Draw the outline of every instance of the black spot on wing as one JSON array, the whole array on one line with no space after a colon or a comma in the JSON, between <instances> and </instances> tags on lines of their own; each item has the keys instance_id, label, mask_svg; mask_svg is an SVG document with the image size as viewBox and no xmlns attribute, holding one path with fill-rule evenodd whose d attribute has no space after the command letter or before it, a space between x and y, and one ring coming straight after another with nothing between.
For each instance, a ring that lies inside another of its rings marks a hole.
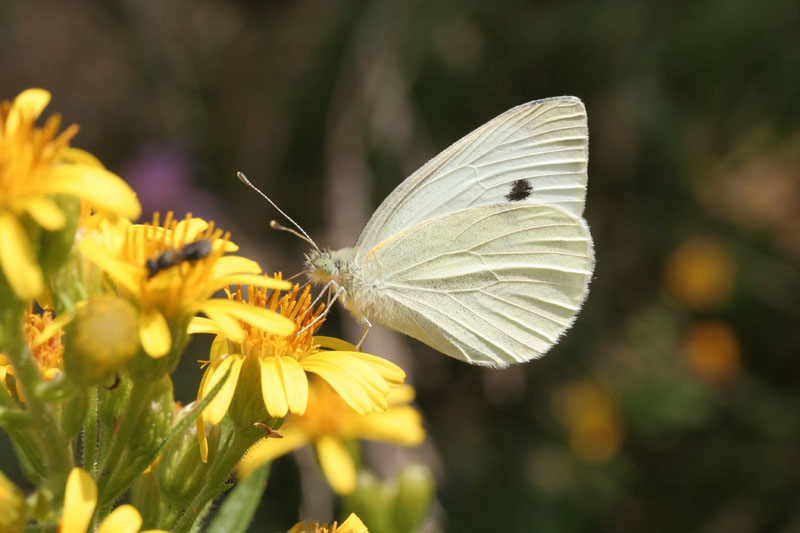
<instances>
[{"instance_id":1,"label":"black spot on wing","mask_svg":"<svg viewBox=\"0 0 800 533\"><path fill-rule=\"evenodd\" d=\"M530 196L530 194L533 188L527 179L520 179L513 182L511 190L505 197L508 201L520 201L525 199Z\"/></svg>"}]
</instances>

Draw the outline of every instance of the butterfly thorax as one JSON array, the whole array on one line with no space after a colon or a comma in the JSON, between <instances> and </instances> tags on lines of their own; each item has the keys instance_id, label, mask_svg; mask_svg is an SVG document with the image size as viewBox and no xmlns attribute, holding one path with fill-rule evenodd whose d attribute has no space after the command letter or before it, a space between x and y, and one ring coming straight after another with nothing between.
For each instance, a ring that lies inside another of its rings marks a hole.
<instances>
[{"instance_id":1,"label":"butterfly thorax","mask_svg":"<svg viewBox=\"0 0 800 533\"><path fill-rule=\"evenodd\" d=\"M344 307L353 314L356 319L361 320L374 317L375 293L375 281L368 278L363 270L355 261L355 252L353 248L344 248L337 250L311 250L306 256L306 274L311 282L320 285L324 285L332 282L343 290L339 297Z\"/></svg>"}]
</instances>

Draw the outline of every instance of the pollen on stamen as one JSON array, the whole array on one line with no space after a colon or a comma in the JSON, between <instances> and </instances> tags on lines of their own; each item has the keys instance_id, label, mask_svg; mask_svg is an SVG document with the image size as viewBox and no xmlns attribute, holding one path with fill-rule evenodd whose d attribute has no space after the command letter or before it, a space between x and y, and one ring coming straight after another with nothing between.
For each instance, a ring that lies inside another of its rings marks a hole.
<instances>
[{"instance_id":1,"label":"pollen on stamen","mask_svg":"<svg viewBox=\"0 0 800 533\"><path fill-rule=\"evenodd\" d=\"M311 309L311 291L308 285L300 292L300 286L296 284L287 292L282 294L282 291L270 290L265 288L249 286L247 292L247 300L252 305L266 308L294 321L300 333L286 337L266 332L247 324L241 324L247 335L246 343L253 349L262 354L267 355L279 353L283 355L291 355L299 359L313 348L311 342L314 332L318 330L324 321L323 314L326 306L323 302L315 309ZM236 286L232 291L226 288L226 292L230 300L245 301L242 286ZM279 272L274 279L282 279Z\"/></svg>"}]
</instances>

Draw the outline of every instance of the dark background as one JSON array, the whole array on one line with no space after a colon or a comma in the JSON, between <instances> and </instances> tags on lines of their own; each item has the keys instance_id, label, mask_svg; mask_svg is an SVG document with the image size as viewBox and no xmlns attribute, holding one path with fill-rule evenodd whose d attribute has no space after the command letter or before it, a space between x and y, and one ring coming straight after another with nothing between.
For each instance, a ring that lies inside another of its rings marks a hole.
<instances>
[{"instance_id":1,"label":"dark background","mask_svg":"<svg viewBox=\"0 0 800 533\"><path fill-rule=\"evenodd\" d=\"M400 362L417 390L430 441L420 450L401 456L370 447L379 471L391 471L405 460L426 461L437 475L437 500L429 528L450 531L792 531L800 529L800 139L800 11L795 0L757 2L740 0L567 2L477 1L215 1L33 2L11 0L0 8L0 99L12 98L25 87L40 86L54 93L49 109L82 126L73 144L90 151L135 187L146 211L187 211L217 221L266 271L300 272L304 243L266 228L275 211L235 179L236 170L243 171L322 245L352 245L372 210L406 175L461 136L514 105L549 96L576 95L587 104L590 133L589 193L585 215L595 240L597 267L587 303L572 331L543 360L501 371L472 368L377 327L370 335L366 350ZM258 520L269 530L289 528L298 517L299 473L317 483L302 461L279 460ZM193 399L206 340L196 340L175 377L179 400ZM357 327L337 312L322 332L356 339ZM2 470L17 476L11 452L5 451Z\"/></svg>"}]
</instances>

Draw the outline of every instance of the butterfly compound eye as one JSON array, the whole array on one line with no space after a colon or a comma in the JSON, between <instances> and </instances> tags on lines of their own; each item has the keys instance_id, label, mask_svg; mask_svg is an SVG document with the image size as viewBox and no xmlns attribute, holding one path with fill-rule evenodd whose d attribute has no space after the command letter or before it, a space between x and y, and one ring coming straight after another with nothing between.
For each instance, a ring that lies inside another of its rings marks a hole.
<instances>
[{"instance_id":1,"label":"butterfly compound eye","mask_svg":"<svg viewBox=\"0 0 800 533\"><path fill-rule=\"evenodd\" d=\"M315 269L321 273L329 276L333 274L335 268L335 264L332 258L324 256L320 256L313 264Z\"/></svg>"}]
</instances>

